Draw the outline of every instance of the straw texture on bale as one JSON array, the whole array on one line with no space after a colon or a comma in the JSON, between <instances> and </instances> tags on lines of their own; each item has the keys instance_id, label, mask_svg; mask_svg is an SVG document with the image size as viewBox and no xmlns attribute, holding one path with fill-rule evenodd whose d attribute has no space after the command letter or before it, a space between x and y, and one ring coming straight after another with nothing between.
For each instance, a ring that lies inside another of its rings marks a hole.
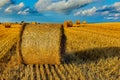
<instances>
[{"instance_id":1,"label":"straw texture on bale","mask_svg":"<svg viewBox=\"0 0 120 80\"><path fill-rule=\"evenodd\" d=\"M55 27L57 26L50 24L52 25L48 24L50 25L45 24L41 24L35 25L30 24L26 26L23 32L21 45L21 51L23 62L26 64L60 64L60 48L61 32L61 26Z\"/></svg>"}]
</instances>

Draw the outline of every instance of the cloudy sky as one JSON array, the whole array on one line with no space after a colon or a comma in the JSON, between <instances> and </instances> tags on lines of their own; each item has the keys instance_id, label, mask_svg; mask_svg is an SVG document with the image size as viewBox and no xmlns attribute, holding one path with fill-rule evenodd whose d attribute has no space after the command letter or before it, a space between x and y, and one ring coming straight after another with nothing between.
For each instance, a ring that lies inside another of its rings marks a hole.
<instances>
[{"instance_id":1,"label":"cloudy sky","mask_svg":"<svg viewBox=\"0 0 120 80\"><path fill-rule=\"evenodd\" d=\"M85 20L88 22L111 22L120 21L120 0L0 0L0 22L9 22L7 21L16 22L26 21L28 22L32 21L43 22L60 22L60 23L66 20L70 20L74 21L79 19L80 20L82 21Z\"/></svg>"}]
</instances>

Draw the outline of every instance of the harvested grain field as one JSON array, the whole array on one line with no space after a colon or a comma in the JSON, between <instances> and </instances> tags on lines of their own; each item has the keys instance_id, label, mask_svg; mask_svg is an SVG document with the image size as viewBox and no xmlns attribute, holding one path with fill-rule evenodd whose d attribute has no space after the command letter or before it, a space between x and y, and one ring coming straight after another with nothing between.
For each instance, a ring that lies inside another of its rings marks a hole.
<instances>
[{"instance_id":1,"label":"harvested grain field","mask_svg":"<svg viewBox=\"0 0 120 80\"><path fill-rule=\"evenodd\" d=\"M48 49L47 53L54 50L51 46L55 47L56 45L55 50L55 51L59 49L61 46L60 53L61 55L62 53L61 60L61 64L57 65L58 64L53 65L49 64L18 64L17 59L18 59L18 55L16 53L17 46L16 42L11 47L10 51L6 53L7 52L3 53L7 55L7 57L5 56L0 63L0 79L3 80L120 80L120 30L120 23L114 23L108 24L102 23L101 26L98 24L87 24L83 27L72 27L68 28L66 27L61 30L58 24L36 24L32 24L25 26L27 30L23 32L24 36L21 37L26 40L28 41L23 42L27 44L20 44L25 45L33 45L35 48L35 54L38 53L37 51L42 52L38 50L41 49L40 44L47 49ZM35 34L35 38L38 36L38 39L44 39L40 41L33 38ZM44 40L47 42L48 46L48 48L45 43L41 44ZM47 40L43 37L41 35L48 37L49 40ZM33 41L29 41L32 35ZM38 33L33 33L34 29ZM58 46L56 42L61 42ZM56 35L60 35L58 36L52 36L51 34ZM51 40L54 40L55 44L53 45L53 41L52 41ZM46 32L46 35L41 32ZM50 30L50 34L51 33L49 37L48 36ZM2 27L1 30L5 30ZM8 35L6 32L4 35ZM12 38L8 38L9 41ZM1 45L0 46L2 45L2 40L0 40L1 41ZM3 51L6 48L2 48ZM31 56L27 57L31 59ZM54 56L55 52L52 53ZM8 34L13 34L12 32ZM26 39L25 39L26 37L30 37ZM16 40L14 41L19 41L20 40ZM52 29L50 28L48 27L52 27ZM30 34L29 36L26 34ZM62 40L58 40L58 39L58 38ZM38 43L34 43L34 41L36 42ZM51 41L51 45L49 42ZM22 52L24 53L26 50ZM9 32L11 29L10 27ZM57 39L53 39L54 38L55 38ZM36 44L37 46L34 45ZM44 46L42 45L45 44Z\"/></svg>"}]
</instances>

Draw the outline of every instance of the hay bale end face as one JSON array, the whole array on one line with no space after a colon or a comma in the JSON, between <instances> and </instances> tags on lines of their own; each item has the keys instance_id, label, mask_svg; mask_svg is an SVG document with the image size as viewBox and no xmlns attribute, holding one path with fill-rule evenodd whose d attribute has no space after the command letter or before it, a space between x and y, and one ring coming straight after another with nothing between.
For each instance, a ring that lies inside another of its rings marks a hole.
<instances>
[{"instance_id":1,"label":"hay bale end face","mask_svg":"<svg viewBox=\"0 0 120 80\"><path fill-rule=\"evenodd\" d=\"M60 57L61 59L60 52L60 48L61 32L61 26L57 27L53 25L47 25L43 24L37 25L36 26L32 25L28 24L30 25L25 26L25 28L23 32L23 35L21 36L22 40L21 45L21 53L23 61L26 64L60 64Z\"/></svg>"}]
</instances>

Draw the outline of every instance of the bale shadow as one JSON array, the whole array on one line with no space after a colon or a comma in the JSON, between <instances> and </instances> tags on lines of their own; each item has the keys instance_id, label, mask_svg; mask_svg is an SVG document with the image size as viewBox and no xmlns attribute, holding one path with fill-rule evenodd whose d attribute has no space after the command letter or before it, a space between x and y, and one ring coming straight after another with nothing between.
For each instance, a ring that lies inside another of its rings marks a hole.
<instances>
[{"instance_id":1,"label":"bale shadow","mask_svg":"<svg viewBox=\"0 0 120 80\"><path fill-rule=\"evenodd\" d=\"M72 54L66 53L64 57L62 58L64 58L64 62L68 64L71 63L75 63L80 64L85 63L96 62L100 60L100 59L104 59L118 57L118 61L120 58L120 47L102 47L104 48L99 48L89 49L81 51L73 52Z\"/></svg>"},{"instance_id":2,"label":"bale shadow","mask_svg":"<svg viewBox=\"0 0 120 80\"><path fill-rule=\"evenodd\" d=\"M63 57L65 55L66 45L66 37L64 32L64 28L62 24L61 30L61 34L60 47L60 51L61 57ZM63 63L64 62L63 58L61 58L61 62Z\"/></svg>"},{"instance_id":3,"label":"bale shadow","mask_svg":"<svg viewBox=\"0 0 120 80\"><path fill-rule=\"evenodd\" d=\"M19 50L18 54L21 59L21 63L23 63L24 62L22 53L21 50L22 52L21 48L22 42L22 38L25 28L27 24L28 23L24 23L23 25L22 23L22 28L20 32L18 44L18 52Z\"/></svg>"}]
</instances>

